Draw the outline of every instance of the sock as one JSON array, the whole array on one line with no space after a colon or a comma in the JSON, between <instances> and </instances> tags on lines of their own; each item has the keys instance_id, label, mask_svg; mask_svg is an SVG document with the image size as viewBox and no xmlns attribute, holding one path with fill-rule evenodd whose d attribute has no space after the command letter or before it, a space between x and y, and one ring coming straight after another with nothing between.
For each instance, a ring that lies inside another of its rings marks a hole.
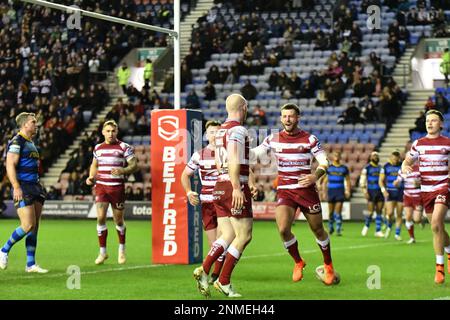
<instances>
[{"instance_id":1,"label":"sock","mask_svg":"<svg viewBox=\"0 0 450 320\"><path fill-rule=\"evenodd\" d=\"M27 267L31 267L31 266L35 265L35 257L37 242L37 234L35 231L31 231L33 232L28 233L25 239L27 256Z\"/></svg>"},{"instance_id":2,"label":"sock","mask_svg":"<svg viewBox=\"0 0 450 320\"><path fill-rule=\"evenodd\" d=\"M328 226L331 233L334 229L334 219L335 215L334 213L330 213L329 219L328 222Z\"/></svg>"},{"instance_id":3,"label":"sock","mask_svg":"<svg viewBox=\"0 0 450 320\"><path fill-rule=\"evenodd\" d=\"M342 216L339 214L335 214L335 218L336 222L337 232L340 233L342 229Z\"/></svg>"},{"instance_id":4,"label":"sock","mask_svg":"<svg viewBox=\"0 0 450 320\"><path fill-rule=\"evenodd\" d=\"M223 285L226 285L230 283L231 275L232 272L239 259L241 254L236 248L231 245L228 249L223 268L222 272L219 278L219 282Z\"/></svg>"},{"instance_id":5,"label":"sock","mask_svg":"<svg viewBox=\"0 0 450 320\"><path fill-rule=\"evenodd\" d=\"M445 247L444 246L444 251L448 254L450 254L450 245Z\"/></svg>"},{"instance_id":6,"label":"sock","mask_svg":"<svg viewBox=\"0 0 450 320\"><path fill-rule=\"evenodd\" d=\"M294 237L294 238L286 242L284 242L284 246L292 257L294 259L295 263L299 263L302 260L299 253L298 246L298 242L295 236Z\"/></svg>"},{"instance_id":7,"label":"sock","mask_svg":"<svg viewBox=\"0 0 450 320\"><path fill-rule=\"evenodd\" d=\"M116 225L116 228L119 239L119 249L121 249L123 251L125 248L126 230L126 226L124 225L121 226L117 225Z\"/></svg>"},{"instance_id":8,"label":"sock","mask_svg":"<svg viewBox=\"0 0 450 320\"><path fill-rule=\"evenodd\" d=\"M228 246L228 244L222 239L218 239L213 243L209 252L203 263L203 269L206 274L209 274L212 264L227 250Z\"/></svg>"},{"instance_id":9,"label":"sock","mask_svg":"<svg viewBox=\"0 0 450 320\"><path fill-rule=\"evenodd\" d=\"M388 226L386 225L388 225L388 221L386 217L384 216L382 217L384 225Z\"/></svg>"},{"instance_id":10,"label":"sock","mask_svg":"<svg viewBox=\"0 0 450 320\"><path fill-rule=\"evenodd\" d=\"M377 232L381 231L382 219L383 219L381 215L377 214L376 217L375 222L376 220L376 232Z\"/></svg>"},{"instance_id":11,"label":"sock","mask_svg":"<svg viewBox=\"0 0 450 320\"><path fill-rule=\"evenodd\" d=\"M326 239L322 241L318 239L316 239L316 241L318 244L322 252L324 260L324 263L328 265L332 263L331 254L331 246L330 241L328 236L327 239Z\"/></svg>"},{"instance_id":12,"label":"sock","mask_svg":"<svg viewBox=\"0 0 450 320\"><path fill-rule=\"evenodd\" d=\"M214 265L214 269L212 273L213 276L218 277L222 269L226 255L227 251L224 251L222 255L215 261Z\"/></svg>"},{"instance_id":13,"label":"sock","mask_svg":"<svg viewBox=\"0 0 450 320\"><path fill-rule=\"evenodd\" d=\"M4 253L9 253L9 252L14 244L22 239L26 234L24 230L19 226L19 227L14 230L10 238L9 239L2 248L1 251Z\"/></svg>"},{"instance_id":14,"label":"sock","mask_svg":"<svg viewBox=\"0 0 450 320\"><path fill-rule=\"evenodd\" d=\"M414 233L414 223L409 221L407 221L406 220L405 225L408 231L410 238L415 238Z\"/></svg>"},{"instance_id":15,"label":"sock","mask_svg":"<svg viewBox=\"0 0 450 320\"><path fill-rule=\"evenodd\" d=\"M97 225L97 232L99 241L100 251L101 254L106 254L106 247L108 231L106 225Z\"/></svg>"},{"instance_id":16,"label":"sock","mask_svg":"<svg viewBox=\"0 0 450 320\"><path fill-rule=\"evenodd\" d=\"M393 223L394 222L388 221L387 225L389 229L392 229Z\"/></svg>"},{"instance_id":17,"label":"sock","mask_svg":"<svg viewBox=\"0 0 450 320\"><path fill-rule=\"evenodd\" d=\"M371 227L370 226L371 221L371 217L370 215L365 217L365 221L364 223L367 228Z\"/></svg>"},{"instance_id":18,"label":"sock","mask_svg":"<svg viewBox=\"0 0 450 320\"><path fill-rule=\"evenodd\" d=\"M396 227L395 231L395 235L400 236L401 228L400 227Z\"/></svg>"},{"instance_id":19,"label":"sock","mask_svg":"<svg viewBox=\"0 0 450 320\"><path fill-rule=\"evenodd\" d=\"M441 265L445 264L444 263L444 256L442 255L436 255L436 264Z\"/></svg>"}]
</instances>

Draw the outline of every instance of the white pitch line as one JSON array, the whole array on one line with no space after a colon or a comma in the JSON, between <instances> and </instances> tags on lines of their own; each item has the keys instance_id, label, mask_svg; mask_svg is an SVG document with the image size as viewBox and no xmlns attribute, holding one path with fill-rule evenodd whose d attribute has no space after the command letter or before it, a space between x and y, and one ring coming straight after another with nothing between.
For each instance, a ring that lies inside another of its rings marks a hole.
<instances>
[{"instance_id":1,"label":"white pitch line","mask_svg":"<svg viewBox=\"0 0 450 320\"><path fill-rule=\"evenodd\" d=\"M80 272L80 275L87 275L104 273L111 272L125 271L143 269L171 266L166 264L161 264L157 265L142 265L126 267L114 268L99 270L88 271L84 272ZM67 277L73 274L65 273L57 273L55 274L49 274L22 276L12 278L2 279L0 277L0 282L9 281L19 280L36 279L43 279L52 278ZM381 243L366 245L360 245L354 246L333 248L332 251L353 250L384 246L391 245L400 245L405 244L400 242L398 243L387 242L385 243ZM279 253L261 255L245 256L240 259L253 259L280 256L286 255L286 252L281 252ZM319 252L319 249L314 249L310 250L305 250L301 252L307 254ZM431 241L425 240L419 240L418 243L430 242Z\"/></svg>"}]
</instances>

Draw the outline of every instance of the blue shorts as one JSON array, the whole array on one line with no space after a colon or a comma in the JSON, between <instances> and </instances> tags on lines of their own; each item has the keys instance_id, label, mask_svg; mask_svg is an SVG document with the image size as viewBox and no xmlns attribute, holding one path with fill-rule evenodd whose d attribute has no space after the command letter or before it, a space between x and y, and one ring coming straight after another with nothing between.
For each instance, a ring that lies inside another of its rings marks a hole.
<instances>
[{"instance_id":1,"label":"blue shorts","mask_svg":"<svg viewBox=\"0 0 450 320\"><path fill-rule=\"evenodd\" d=\"M328 202L334 203L339 202L344 202L345 200L345 192L344 188L329 188L328 191Z\"/></svg>"},{"instance_id":2,"label":"blue shorts","mask_svg":"<svg viewBox=\"0 0 450 320\"><path fill-rule=\"evenodd\" d=\"M370 189L368 190L369 196L369 201L374 203L379 202L384 202L384 197L380 189L370 190Z\"/></svg>"},{"instance_id":3,"label":"blue shorts","mask_svg":"<svg viewBox=\"0 0 450 320\"><path fill-rule=\"evenodd\" d=\"M18 201L14 201L14 205L16 209L22 208L33 204L37 201L44 205L46 197L46 193L44 189L40 183L31 184L25 183L21 183L20 186L22 190L23 196L22 200ZM14 189L12 187L11 192L12 198L14 193Z\"/></svg>"},{"instance_id":4,"label":"blue shorts","mask_svg":"<svg viewBox=\"0 0 450 320\"><path fill-rule=\"evenodd\" d=\"M403 202L403 191L401 190L388 190L389 195L387 201L390 201Z\"/></svg>"}]
</instances>

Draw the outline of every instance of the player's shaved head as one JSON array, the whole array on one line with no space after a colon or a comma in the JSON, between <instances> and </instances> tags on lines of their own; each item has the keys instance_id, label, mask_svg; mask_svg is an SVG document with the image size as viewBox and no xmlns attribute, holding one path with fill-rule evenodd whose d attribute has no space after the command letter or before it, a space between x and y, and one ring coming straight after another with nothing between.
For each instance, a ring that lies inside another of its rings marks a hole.
<instances>
[{"instance_id":1,"label":"player's shaved head","mask_svg":"<svg viewBox=\"0 0 450 320\"><path fill-rule=\"evenodd\" d=\"M226 109L228 113L238 112L244 108L247 104L247 101L242 95L238 94L232 94L227 97L226 102Z\"/></svg>"}]
</instances>

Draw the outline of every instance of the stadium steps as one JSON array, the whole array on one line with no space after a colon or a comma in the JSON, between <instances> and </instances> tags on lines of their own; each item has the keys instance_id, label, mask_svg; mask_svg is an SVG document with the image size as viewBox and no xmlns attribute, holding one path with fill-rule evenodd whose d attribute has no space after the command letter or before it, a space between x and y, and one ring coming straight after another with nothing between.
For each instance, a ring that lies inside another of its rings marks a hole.
<instances>
[{"instance_id":1,"label":"stadium steps","mask_svg":"<svg viewBox=\"0 0 450 320\"><path fill-rule=\"evenodd\" d=\"M198 0L196 6L191 11L185 18L183 22L181 22L180 27L180 51L181 61L186 56L189 51L191 44L191 39L192 31L197 22L200 17L208 13L210 9L214 6L214 0Z\"/></svg>"},{"instance_id":2,"label":"stadium steps","mask_svg":"<svg viewBox=\"0 0 450 320\"><path fill-rule=\"evenodd\" d=\"M411 84L410 71L410 67L411 59L413 55L415 48L416 47L409 47L411 48L407 48L397 64L394 70L393 75L394 80L401 86L404 87L408 87L409 84Z\"/></svg>"},{"instance_id":3,"label":"stadium steps","mask_svg":"<svg viewBox=\"0 0 450 320\"><path fill-rule=\"evenodd\" d=\"M121 92L118 87L114 74L109 75L107 80L104 84L105 88L107 88L111 98L110 103L92 119L88 126L82 131L74 141L67 149L49 169L47 173L41 178L41 182L47 187L48 186L55 185L58 181L61 173L64 169L73 152L78 149L83 138L85 132L89 133L97 129L100 123L111 110L116 103L119 98L122 98L125 102L128 98L124 95L116 94L117 92Z\"/></svg>"}]
</instances>

